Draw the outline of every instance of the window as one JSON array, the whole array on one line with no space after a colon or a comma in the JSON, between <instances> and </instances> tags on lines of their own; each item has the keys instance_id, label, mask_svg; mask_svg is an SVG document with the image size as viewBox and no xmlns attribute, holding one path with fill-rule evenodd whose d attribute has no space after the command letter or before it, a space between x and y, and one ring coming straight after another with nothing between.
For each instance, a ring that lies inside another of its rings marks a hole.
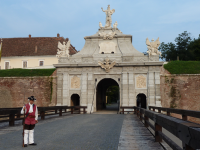
<instances>
[{"instance_id":1,"label":"window","mask_svg":"<svg viewBox=\"0 0 200 150\"><path fill-rule=\"evenodd\" d=\"M27 68L27 61L23 61L23 68Z\"/></svg>"},{"instance_id":2,"label":"window","mask_svg":"<svg viewBox=\"0 0 200 150\"><path fill-rule=\"evenodd\" d=\"M9 69L9 62L5 62L5 69Z\"/></svg>"},{"instance_id":3,"label":"window","mask_svg":"<svg viewBox=\"0 0 200 150\"><path fill-rule=\"evenodd\" d=\"M39 66L44 66L44 61L39 61Z\"/></svg>"}]
</instances>

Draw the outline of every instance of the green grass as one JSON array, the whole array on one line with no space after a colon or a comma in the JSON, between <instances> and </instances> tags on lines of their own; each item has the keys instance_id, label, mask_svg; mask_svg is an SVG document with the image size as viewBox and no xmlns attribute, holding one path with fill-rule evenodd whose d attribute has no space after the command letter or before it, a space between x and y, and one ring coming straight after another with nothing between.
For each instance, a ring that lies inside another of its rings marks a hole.
<instances>
[{"instance_id":1,"label":"green grass","mask_svg":"<svg viewBox=\"0 0 200 150\"><path fill-rule=\"evenodd\" d=\"M200 61L173 61L169 62L170 63L164 65L164 68L167 70L172 74L200 74Z\"/></svg>"},{"instance_id":2,"label":"green grass","mask_svg":"<svg viewBox=\"0 0 200 150\"><path fill-rule=\"evenodd\" d=\"M0 77L20 77L35 76L49 76L57 69L8 69L6 70L0 70Z\"/></svg>"}]
</instances>

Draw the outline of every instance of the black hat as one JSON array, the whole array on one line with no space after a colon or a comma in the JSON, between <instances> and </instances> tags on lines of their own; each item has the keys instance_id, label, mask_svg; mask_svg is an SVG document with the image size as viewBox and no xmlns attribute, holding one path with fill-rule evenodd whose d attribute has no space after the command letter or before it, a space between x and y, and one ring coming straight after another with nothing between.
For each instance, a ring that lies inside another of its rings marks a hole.
<instances>
[{"instance_id":1,"label":"black hat","mask_svg":"<svg viewBox=\"0 0 200 150\"><path fill-rule=\"evenodd\" d=\"M32 100L36 101L37 100L33 97L35 96L32 96L28 97L28 100Z\"/></svg>"}]
</instances>

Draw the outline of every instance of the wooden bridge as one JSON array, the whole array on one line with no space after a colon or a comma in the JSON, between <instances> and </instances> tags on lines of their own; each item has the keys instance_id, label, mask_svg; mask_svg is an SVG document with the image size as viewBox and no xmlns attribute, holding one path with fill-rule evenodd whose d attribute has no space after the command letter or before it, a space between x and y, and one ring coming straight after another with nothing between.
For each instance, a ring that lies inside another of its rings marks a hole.
<instances>
[{"instance_id":1,"label":"wooden bridge","mask_svg":"<svg viewBox=\"0 0 200 150\"><path fill-rule=\"evenodd\" d=\"M193 150L200 149L200 124L188 121L188 117L200 118L200 111L195 111L176 109L157 107L149 107L149 110L133 106L133 107L128 106L126 107L120 107L120 114L131 113L124 119L121 131L121 135L118 139L119 144L114 149L141 149L158 149L188 150ZM61 117L64 115L69 114L72 116L72 114L86 114L87 107L79 106L55 106L53 107L38 107L39 115L41 120L45 120L45 117L50 115L55 116L57 115ZM21 108L0 108L0 123L5 122L9 122L9 126L14 126L16 121L24 119L20 114ZM162 131L165 130L177 138L182 141L183 147L172 139L172 137ZM182 119L173 117L172 118L171 114L178 114L182 116ZM151 145L146 144L148 140L152 143ZM136 147L136 145L141 145L141 143L146 146L140 146ZM131 140L134 141L133 144L130 144ZM87 114L86 118L92 115ZM111 126L110 130L114 129ZM83 136L88 140L84 134ZM123 116L122 114L117 116ZM79 149L78 147L73 149ZM93 149L92 147L88 149ZM102 149L107 149L106 147ZM151 131L151 135L149 131ZM97 117L98 115L94 116ZM132 138L129 137L132 136ZM0 147L1 150L1 144ZM151 146L153 145L153 148Z\"/></svg>"}]
</instances>

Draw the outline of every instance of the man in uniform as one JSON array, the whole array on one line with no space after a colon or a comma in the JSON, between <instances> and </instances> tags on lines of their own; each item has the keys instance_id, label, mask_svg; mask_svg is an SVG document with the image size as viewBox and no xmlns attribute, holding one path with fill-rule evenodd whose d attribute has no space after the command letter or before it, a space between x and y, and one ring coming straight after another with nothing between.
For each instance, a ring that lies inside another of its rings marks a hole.
<instances>
[{"instance_id":1,"label":"man in uniform","mask_svg":"<svg viewBox=\"0 0 200 150\"><path fill-rule=\"evenodd\" d=\"M34 102L36 99L35 100L34 96L30 96L32 97L28 97L29 103L24 106L23 107L21 111L21 114L24 114L24 111L26 116L25 119L24 136L24 147L28 147L27 146L29 142L29 145L33 145L34 146L38 144L34 143L34 128L36 123L38 123L38 112L37 107L34 103ZM29 137L29 141L28 143L28 139Z\"/></svg>"}]
</instances>

